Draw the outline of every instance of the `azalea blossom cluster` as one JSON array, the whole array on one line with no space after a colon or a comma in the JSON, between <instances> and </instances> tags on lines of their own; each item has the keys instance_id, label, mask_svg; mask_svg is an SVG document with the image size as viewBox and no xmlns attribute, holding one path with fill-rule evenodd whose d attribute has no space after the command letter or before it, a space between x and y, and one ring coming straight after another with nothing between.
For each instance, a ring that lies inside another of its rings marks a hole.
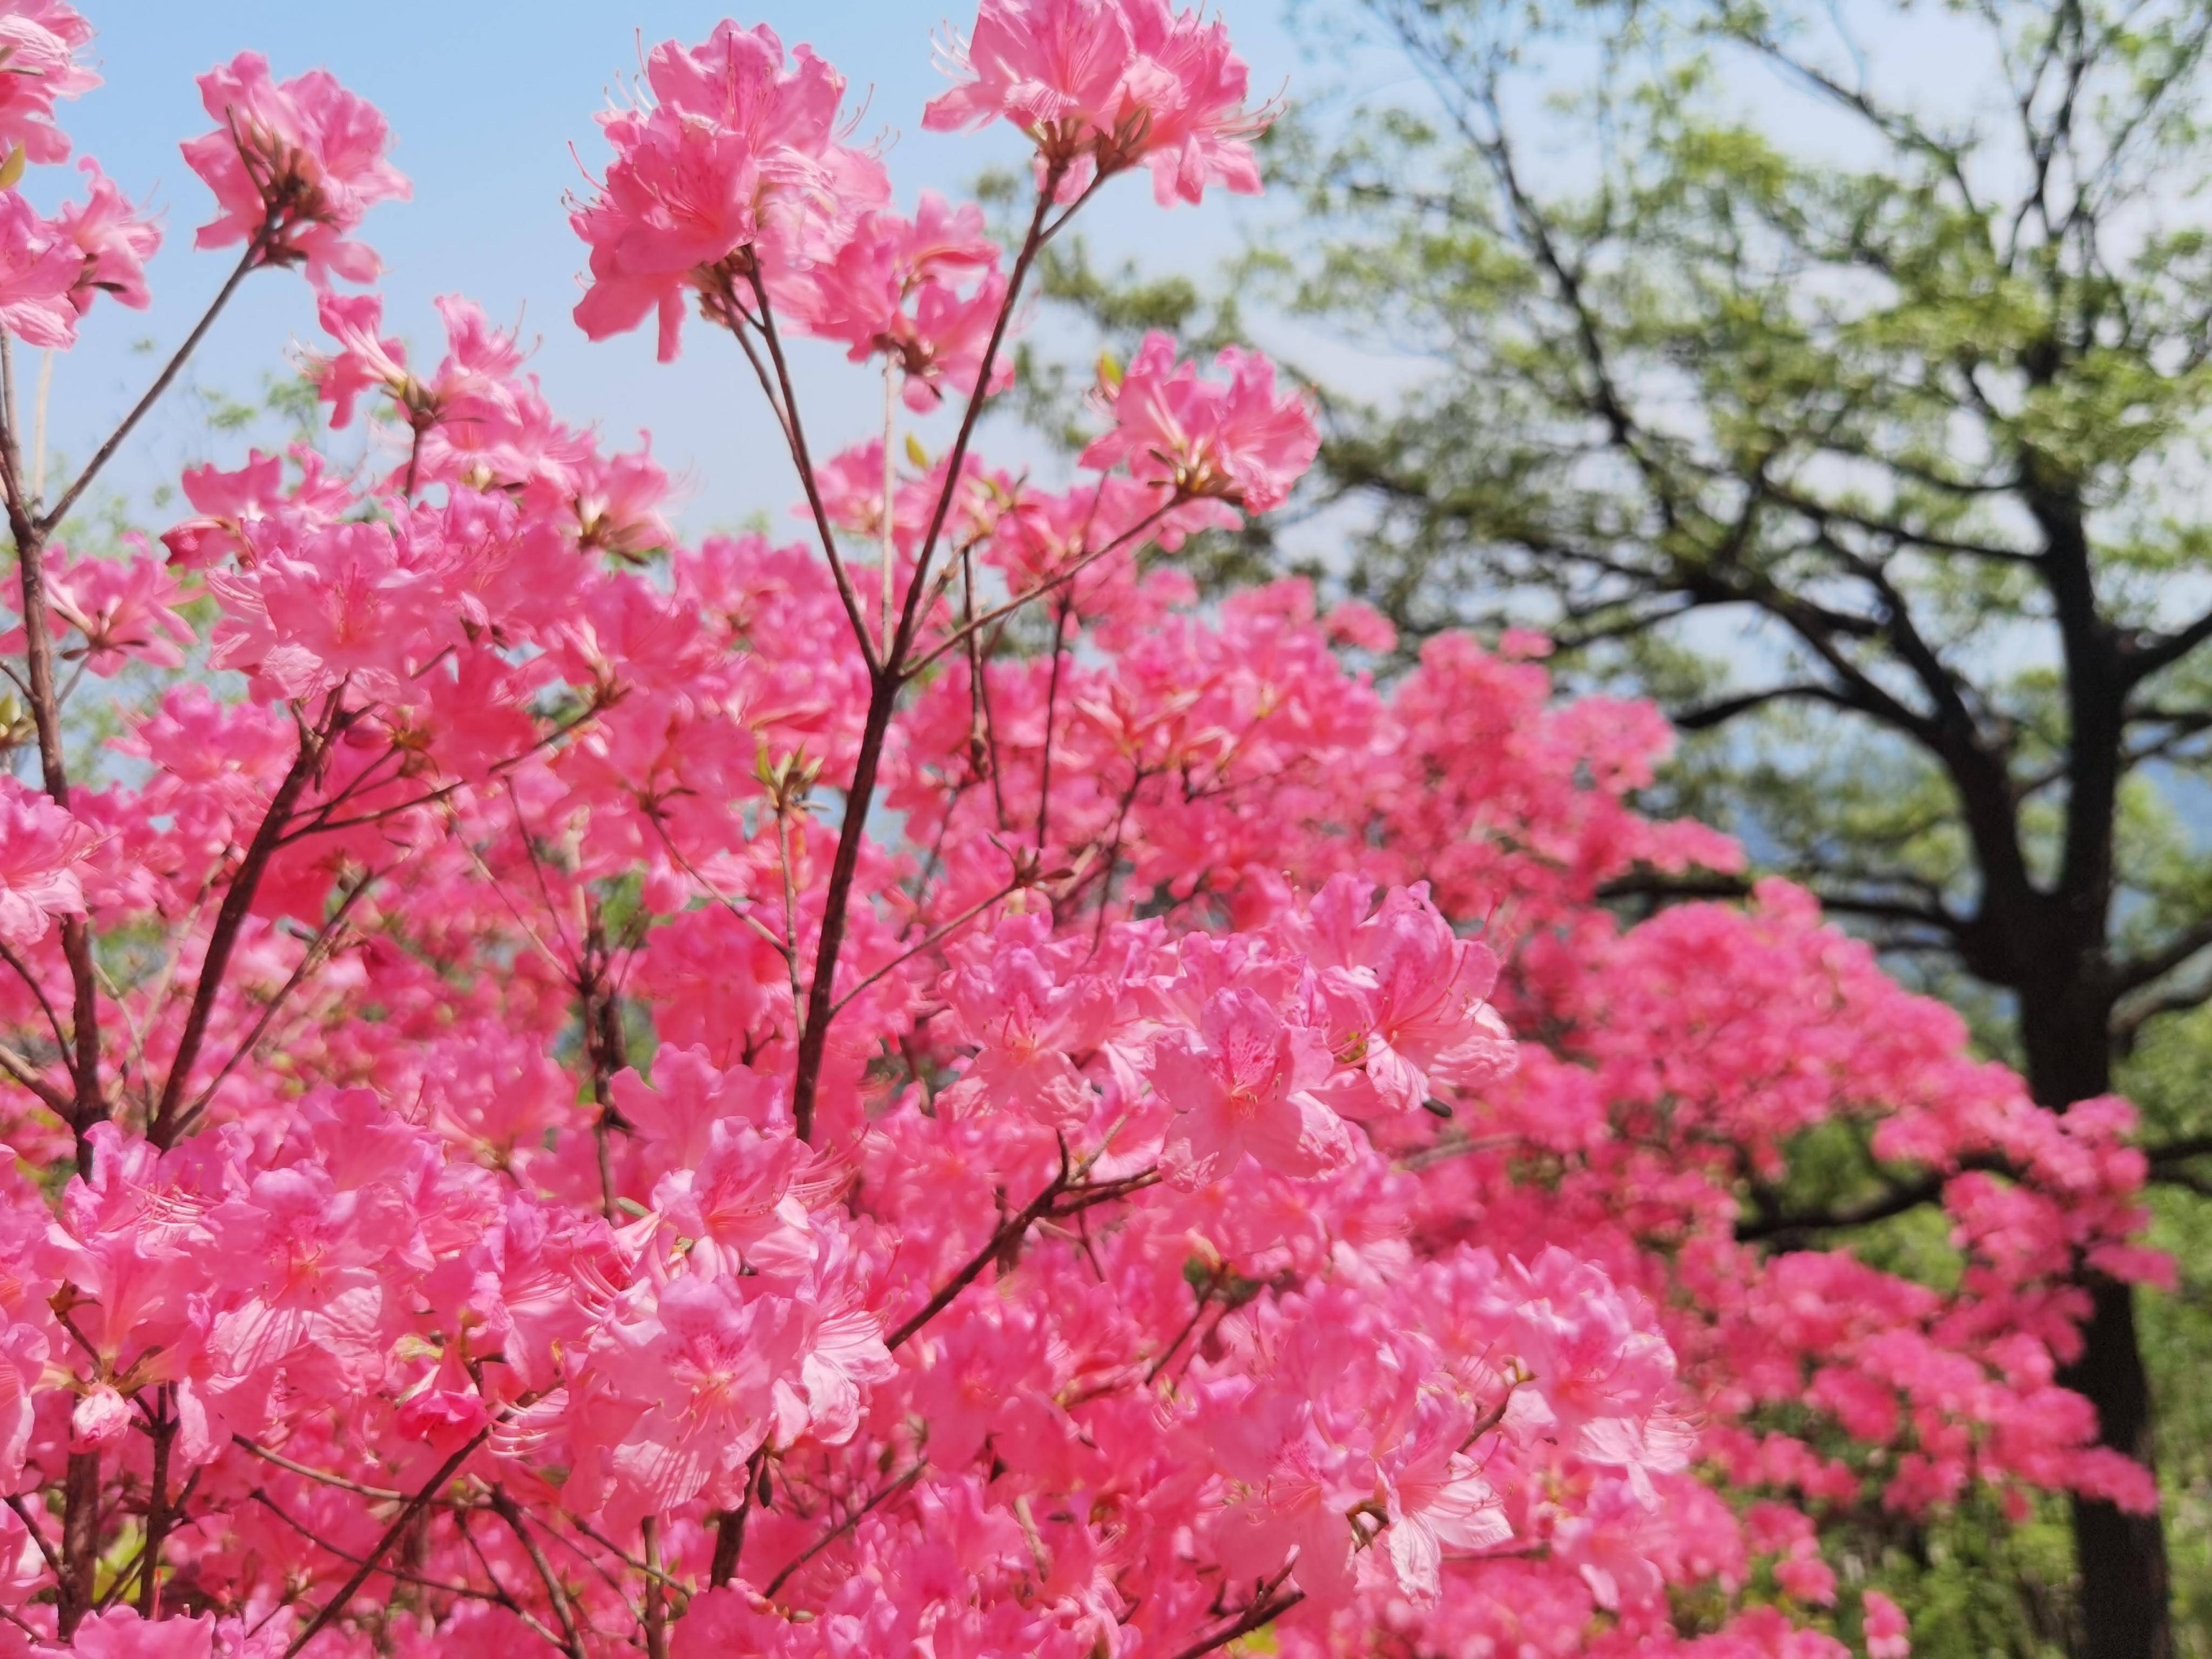
<instances>
[{"instance_id":1,"label":"azalea blossom cluster","mask_svg":"<svg viewBox=\"0 0 2212 1659\"><path fill-rule=\"evenodd\" d=\"M1097 436L1060 489L992 465L972 448L1036 253L1097 187L1144 165L1163 203L1255 185L1243 74L1222 25L1155 0L988 0L927 127L1009 122L1035 150L1036 204L1006 256L971 205L893 213L882 157L851 143L836 72L759 27L652 52L644 101L600 118L613 159L571 218L588 252L579 325L605 337L654 321L664 357L695 313L786 437L805 536L680 538L659 467L553 415L516 341L454 297L434 368L386 331L362 214L404 191L375 112L319 72L280 82L250 53L201 80L215 128L184 148L217 199L203 246L246 246L223 296L264 267L301 267L326 336L303 353L334 428L363 420L390 465L252 452L185 473L191 518L114 549L59 539L112 447L49 501L0 445L13 548L0 898L0 1656L723 1655L1199 1657L1254 1638L1289 1653L1904 1656L1899 1608L1824 1548L1825 1523L1869 1506L1917 1516L1975 1490L2150 1497L2055 1376L2076 1347L2076 1267L2152 1278L2123 1104L2049 1115L1784 886L1626 926L1597 896L1618 876L1739 863L1725 839L1631 809L1667 738L1646 706L1552 701L1534 640L1437 639L1387 692L1353 662L1393 644L1380 618L1284 581L1202 610L1174 556L1188 537L1281 502L1316 451L1312 411L1255 352L1193 365L1163 336L1099 379ZM1858 1261L1779 1200L1799 1137L1840 1131L1946 1219L1957 1273L1939 1289ZM13 59L0 129L42 164L66 155L52 104L85 90L83 21L55 0L0 0ZM817 459L785 335L827 337L885 376L884 431ZM948 400L963 410L952 447L933 457L896 419ZM30 240L0 260L19 292L46 257ZM33 313L0 313L15 340L65 343ZM117 691L112 720L82 720L88 676Z\"/></svg>"}]
</instances>

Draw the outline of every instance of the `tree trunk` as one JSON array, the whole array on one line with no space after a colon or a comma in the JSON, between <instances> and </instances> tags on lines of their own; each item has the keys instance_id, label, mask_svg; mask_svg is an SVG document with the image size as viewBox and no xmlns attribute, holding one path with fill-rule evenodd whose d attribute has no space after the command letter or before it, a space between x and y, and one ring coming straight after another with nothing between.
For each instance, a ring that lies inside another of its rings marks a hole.
<instances>
[{"instance_id":1,"label":"tree trunk","mask_svg":"<svg viewBox=\"0 0 2212 1659\"><path fill-rule=\"evenodd\" d=\"M2173 1659L2169 1572L2161 1515L2130 1515L2108 1502L2076 1497L2072 1506L2081 1601L2075 1652L2081 1659ZM2088 1398L2099 1415L2100 1443L2154 1469L2154 1437L2148 1381L2139 1342L2132 1287L2093 1274L2083 1284L2093 1301L2080 1358L2062 1372L2059 1381ZM2039 1103L2062 1112L2073 1103L2106 1092L2111 1083L2107 1010L2078 988L2052 999L2023 998L2021 1021L2031 1091Z\"/></svg>"},{"instance_id":2,"label":"tree trunk","mask_svg":"<svg viewBox=\"0 0 2212 1659\"><path fill-rule=\"evenodd\" d=\"M2110 1503L2076 1497L2072 1508L2081 1593L2080 1659L2170 1659L2174 1650L2170 1620L2168 1567L2161 1516L2126 1513ZM2101 1443L2150 1466L2154 1449L2148 1380L2137 1339L2132 1287L2099 1277L2089 1285L2094 1310L2084 1330L2085 1351L2059 1379L2090 1399L2098 1411Z\"/></svg>"}]
</instances>

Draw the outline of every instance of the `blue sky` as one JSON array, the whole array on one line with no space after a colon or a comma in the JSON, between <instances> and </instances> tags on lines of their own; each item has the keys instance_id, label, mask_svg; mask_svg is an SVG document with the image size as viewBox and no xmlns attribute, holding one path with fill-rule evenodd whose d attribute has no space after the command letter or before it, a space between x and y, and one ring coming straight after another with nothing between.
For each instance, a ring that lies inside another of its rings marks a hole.
<instances>
[{"instance_id":1,"label":"blue sky","mask_svg":"<svg viewBox=\"0 0 2212 1659\"><path fill-rule=\"evenodd\" d=\"M151 271L155 305L149 314L96 307L76 349L57 358L48 425L53 451L81 459L149 378L149 341L166 355L227 273L232 255L192 251L191 232L210 216L208 193L178 156L177 143L207 129L192 77L246 46L264 52L279 77L321 65L381 107L393 126L395 161L414 183L414 200L375 209L362 234L384 258L387 325L434 360L440 337L431 297L461 291L538 343L532 366L564 419L597 422L618 445L648 428L662 462L688 483L681 521L692 532L768 507L779 518L795 493L786 459L732 347L692 325L678 364L654 365L649 331L593 346L570 323L583 251L566 223L562 198L603 156L592 118L617 81L635 72L641 43L702 38L725 9L690 0L387 0L375 7L240 0L200 7L164 0L78 0L100 33L93 54L106 84L61 111L80 155L95 155L131 195L161 209L166 243ZM967 137L922 133L919 112L944 81L931 62L931 38L945 26L944 0L766 0L738 21L769 22L791 46L806 40L848 76L865 137L883 136L902 203L924 187L955 193L982 168L1018 160L1018 146L1003 129ZM253 276L201 349L193 372L201 386L251 394L293 342L319 339L307 288L295 273L267 272ZM1237 246L1240 208L1217 193L1202 209L1155 210L1144 179L1126 179L1085 217L1101 252L1139 251L1152 264L1203 268ZM243 440L210 435L187 399L146 423L110 477L136 494L199 459L242 459ZM810 354L805 404L817 451L867 434L880 410L879 381L825 350ZM1216 0L1264 95L1314 76L1284 26L1281 0ZM45 207L75 185L74 173L55 167L29 186Z\"/></svg>"}]
</instances>

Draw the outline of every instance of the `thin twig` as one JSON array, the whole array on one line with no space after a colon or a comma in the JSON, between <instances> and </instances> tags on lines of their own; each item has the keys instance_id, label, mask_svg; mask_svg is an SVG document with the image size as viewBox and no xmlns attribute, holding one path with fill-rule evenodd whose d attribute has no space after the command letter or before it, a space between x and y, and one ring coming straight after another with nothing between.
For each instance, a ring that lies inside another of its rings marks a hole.
<instances>
[{"instance_id":1,"label":"thin twig","mask_svg":"<svg viewBox=\"0 0 2212 1659\"><path fill-rule=\"evenodd\" d=\"M36 526L41 535L50 533L112 458L139 422L168 387L244 279L259 260L277 226L272 214L248 242L243 255L204 314L134 406L50 511L39 520Z\"/></svg>"},{"instance_id":2,"label":"thin twig","mask_svg":"<svg viewBox=\"0 0 2212 1659\"><path fill-rule=\"evenodd\" d=\"M771 1599L784 1583L793 1574L835 1541L850 1531L859 1522L884 1502L918 1480L927 1467L926 1461L918 1462L873 1495L866 1503L852 1511L845 1519L780 1570L766 1586L763 1594Z\"/></svg>"},{"instance_id":3,"label":"thin twig","mask_svg":"<svg viewBox=\"0 0 2212 1659\"><path fill-rule=\"evenodd\" d=\"M46 1081L32 1062L5 1044L0 1044L0 1071L4 1071L19 1085L31 1091L66 1121L74 1117L74 1102L70 1095Z\"/></svg>"},{"instance_id":4,"label":"thin twig","mask_svg":"<svg viewBox=\"0 0 2212 1659\"><path fill-rule=\"evenodd\" d=\"M485 1591L471 1586L430 1579L400 1568L382 1565L343 1549L286 1511L258 1486L250 1490L247 1497L266 1508L310 1541L343 1560L366 1568L366 1575L380 1575L399 1582L463 1597L501 1602L511 1601L503 1591Z\"/></svg>"},{"instance_id":5,"label":"thin twig","mask_svg":"<svg viewBox=\"0 0 2212 1659\"><path fill-rule=\"evenodd\" d=\"M302 726L294 761L274 793L264 814L226 890L210 934L185 1021L147 1134L155 1146L166 1149L176 1139L181 1103L228 967L230 957L269 863L276 853L295 805L343 721L343 687L331 692L322 720L312 732Z\"/></svg>"},{"instance_id":6,"label":"thin twig","mask_svg":"<svg viewBox=\"0 0 2212 1659\"><path fill-rule=\"evenodd\" d=\"M1294 1591L1286 1595L1278 1596L1273 1592L1287 1577L1290 1571L1287 1567L1243 1615L1224 1629L1180 1650L1172 1659L1198 1659L1264 1626L1305 1599L1304 1591Z\"/></svg>"},{"instance_id":7,"label":"thin twig","mask_svg":"<svg viewBox=\"0 0 2212 1659\"><path fill-rule=\"evenodd\" d=\"M426 1484L405 1504L359 1569L300 1632L285 1650L284 1659L294 1659L341 1611L375 1571L384 1557L417 1514L461 1466L489 1437L494 1424L489 1422L442 1463Z\"/></svg>"},{"instance_id":8,"label":"thin twig","mask_svg":"<svg viewBox=\"0 0 2212 1659\"><path fill-rule=\"evenodd\" d=\"M404 857L393 865L365 872L346 892L337 906L309 941L300 963L263 1008L254 1025L182 1115L176 1131L179 1136L190 1131L210 1104L218 1089L236 1066L255 1051L290 995L329 957L334 940L355 906L373 883L389 874L405 860Z\"/></svg>"},{"instance_id":9,"label":"thin twig","mask_svg":"<svg viewBox=\"0 0 2212 1659\"><path fill-rule=\"evenodd\" d=\"M573 1659L584 1659L584 1650L569 1599L526 1523L520 1508L501 1486L495 1485L489 1488L489 1502L523 1547L544 1587L565 1639L563 1644Z\"/></svg>"},{"instance_id":10,"label":"thin twig","mask_svg":"<svg viewBox=\"0 0 2212 1659\"><path fill-rule=\"evenodd\" d=\"M43 1530L26 1504L21 1496L9 1494L4 1501L22 1522L47 1566L58 1581L62 1577L62 1565Z\"/></svg>"},{"instance_id":11,"label":"thin twig","mask_svg":"<svg viewBox=\"0 0 2212 1659\"><path fill-rule=\"evenodd\" d=\"M397 1490L368 1486L292 1461L240 1435L233 1434L233 1444L286 1471L380 1502L405 1502L408 1495Z\"/></svg>"},{"instance_id":12,"label":"thin twig","mask_svg":"<svg viewBox=\"0 0 2212 1659\"><path fill-rule=\"evenodd\" d=\"M1047 1212L1066 1188L1071 1170L1065 1141L1061 1141L1059 1172L1029 1204L1001 1224L988 1243L915 1314L886 1339L886 1348L895 1352L941 1312L1033 1223Z\"/></svg>"},{"instance_id":13,"label":"thin twig","mask_svg":"<svg viewBox=\"0 0 2212 1659\"><path fill-rule=\"evenodd\" d=\"M726 295L729 311L728 325L747 356L778 418L836 584L863 656L872 672L880 668L883 659L878 656L849 573L839 551L807 446L792 378L786 362L764 284L757 268L749 274L758 309L757 325L774 365L774 380L744 333L744 314L732 293Z\"/></svg>"},{"instance_id":14,"label":"thin twig","mask_svg":"<svg viewBox=\"0 0 2212 1659\"><path fill-rule=\"evenodd\" d=\"M1018 878L969 908L958 915L938 927L911 947L899 953L855 984L832 1005L832 1014L841 1011L869 988L908 961L938 945L992 907L1030 884Z\"/></svg>"},{"instance_id":15,"label":"thin twig","mask_svg":"<svg viewBox=\"0 0 2212 1659\"><path fill-rule=\"evenodd\" d=\"M1099 560L1121 549L1145 533L1179 502L1172 497L1114 540L1079 557L1060 572L958 627L935 642L927 652L903 665L901 672L907 680L913 679L974 632L988 627L1066 584Z\"/></svg>"}]
</instances>

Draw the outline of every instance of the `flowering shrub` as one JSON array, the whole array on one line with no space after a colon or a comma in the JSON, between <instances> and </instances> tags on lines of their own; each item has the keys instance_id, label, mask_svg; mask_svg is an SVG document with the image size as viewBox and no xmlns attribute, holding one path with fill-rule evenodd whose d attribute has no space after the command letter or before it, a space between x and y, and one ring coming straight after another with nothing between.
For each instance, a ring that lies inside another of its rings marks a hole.
<instances>
[{"instance_id":1,"label":"flowering shrub","mask_svg":"<svg viewBox=\"0 0 2212 1659\"><path fill-rule=\"evenodd\" d=\"M251 53L201 79L214 129L184 149L218 204L200 246L242 248L216 307L265 266L301 266L330 339L309 366L335 426L375 405L400 443L383 476L342 476L307 448L186 473L192 517L119 558L69 554L56 532L176 367L51 501L33 493L10 424L0 455L21 605L6 641L32 782L0 776L0 1652L173 1656L412 1654L1200 1656L1252 1637L1289 1652L1771 1654L1909 1651L1897 1607L1838 1584L1817 1523L1858 1504L1918 1513L1980 1486L2148 1496L2052 1375L2073 1343L2075 1262L2143 1275L2124 1108L2047 1115L1785 888L1622 929L1594 895L1626 871L1735 862L1720 838L1628 810L1666 734L1643 706L1550 703L1531 641L1441 640L1387 696L1334 649L1389 644L1380 621L1279 583L1200 614L1170 556L1190 533L1279 503L1316 448L1312 413L1255 353L1193 366L1163 337L1101 378L1097 435L1060 491L993 469L970 443L1036 252L1100 187L1143 165L1163 205L1256 185L1243 72L1222 27L1154 0L988 0L929 127L1010 121L1035 143L1036 200L1007 259L974 210L927 197L902 216L879 156L846 143L836 72L761 27L652 52L647 102L600 118L611 158L572 222L590 251L583 329L724 335L787 439L809 537L676 539L658 466L556 418L510 340L454 298L434 372L381 334L364 213L405 191L376 113L321 72L280 82ZM1940 1290L1810 1247L1773 1198L1796 1137L1839 1128L1950 1216L1959 1272ZM0 194L7 333L59 347L102 295L139 304L154 231L95 169L88 204L49 219ZM52 106L87 89L84 23L58 0L7 0L0 135L41 164L67 155ZM885 375L886 430L817 459L784 343L825 337ZM900 402L965 410L948 453L899 441ZM75 720L70 699L129 665L120 737Z\"/></svg>"}]
</instances>

